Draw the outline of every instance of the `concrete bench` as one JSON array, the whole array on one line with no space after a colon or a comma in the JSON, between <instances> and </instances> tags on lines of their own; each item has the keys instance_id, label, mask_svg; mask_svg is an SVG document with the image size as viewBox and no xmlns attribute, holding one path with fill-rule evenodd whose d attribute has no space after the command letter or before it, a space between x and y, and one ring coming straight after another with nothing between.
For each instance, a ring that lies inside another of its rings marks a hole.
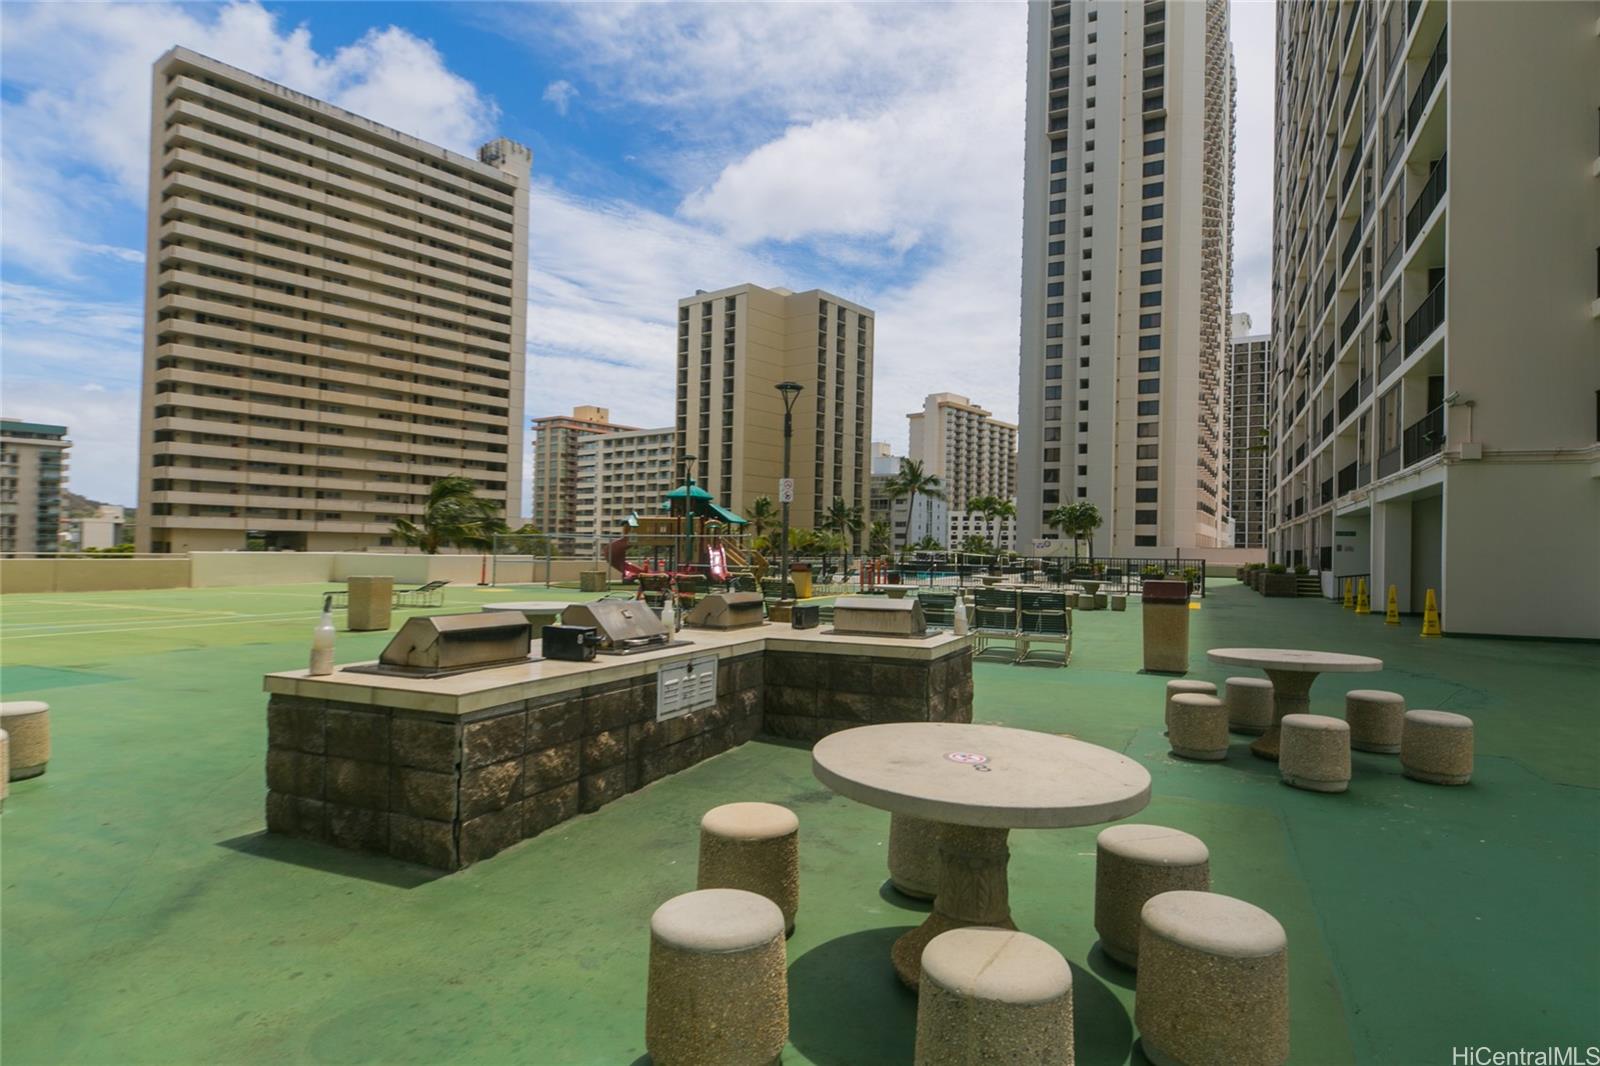
<instances>
[{"instance_id":1,"label":"concrete bench","mask_svg":"<svg viewBox=\"0 0 1600 1066\"><path fill-rule=\"evenodd\" d=\"M1244 901L1209 892L1173 891L1153 897L1143 906L1135 1000L1135 1018L1145 1056L1157 1064L1228 1064L1232 1066L1279 1066L1289 1057L1289 1027L1287 942L1283 928L1270 914Z\"/></svg>"},{"instance_id":2,"label":"concrete bench","mask_svg":"<svg viewBox=\"0 0 1600 1066\"><path fill-rule=\"evenodd\" d=\"M646 1047L655 1066L765 1066L778 1060L789 1037L784 916L775 903L761 895L734 889L710 889L679 895L658 908L652 917L646 1012Z\"/></svg>"},{"instance_id":3,"label":"concrete bench","mask_svg":"<svg viewBox=\"0 0 1600 1066\"><path fill-rule=\"evenodd\" d=\"M969 927L944 932L930 941L922 953L914 1063L918 1066L986 1066L994 1063L1069 1066L1075 1060L1071 969L1059 952L1039 939L1014 930L986 927Z\"/></svg>"}]
</instances>

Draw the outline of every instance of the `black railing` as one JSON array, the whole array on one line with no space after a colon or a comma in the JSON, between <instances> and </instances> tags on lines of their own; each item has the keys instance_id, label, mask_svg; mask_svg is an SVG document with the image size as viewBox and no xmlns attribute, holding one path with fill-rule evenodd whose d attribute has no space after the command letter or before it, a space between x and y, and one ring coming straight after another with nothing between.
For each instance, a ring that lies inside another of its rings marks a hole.
<instances>
[{"instance_id":1,"label":"black railing","mask_svg":"<svg viewBox=\"0 0 1600 1066\"><path fill-rule=\"evenodd\" d=\"M1354 331L1359 320L1361 307L1359 303L1354 303L1341 322L1340 333L1340 342L1341 346L1346 342Z\"/></svg>"},{"instance_id":2,"label":"black railing","mask_svg":"<svg viewBox=\"0 0 1600 1066\"><path fill-rule=\"evenodd\" d=\"M1420 192L1416 201L1407 213L1405 231L1407 248L1417 239L1424 225L1446 192L1447 178L1447 155L1442 155L1434 163L1431 171Z\"/></svg>"},{"instance_id":3,"label":"black railing","mask_svg":"<svg viewBox=\"0 0 1600 1066\"><path fill-rule=\"evenodd\" d=\"M1354 257L1360 246L1362 228L1358 225L1350 233L1341 251L1339 273L1342 274Z\"/></svg>"},{"instance_id":4,"label":"black railing","mask_svg":"<svg viewBox=\"0 0 1600 1066\"><path fill-rule=\"evenodd\" d=\"M1352 462L1339 471L1337 475L1337 494L1342 496L1355 490L1357 486L1357 462Z\"/></svg>"},{"instance_id":5,"label":"black railing","mask_svg":"<svg viewBox=\"0 0 1600 1066\"><path fill-rule=\"evenodd\" d=\"M1433 288L1407 320L1404 327L1405 352L1408 357L1443 323L1445 310L1445 282L1441 279Z\"/></svg>"},{"instance_id":6,"label":"black railing","mask_svg":"<svg viewBox=\"0 0 1600 1066\"><path fill-rule=\"evenodd\" d=\"M1341 422L1354 412L1360 401L1359 388L1359 382L1352 384L1340 397L1338 401L1338 418Z\"/></svg>"},{"instance_id":7,"label":"black railing","mask_svg":"<svg viewBox=\"0 0 1600 1066\"><path fill-rule=\"evenodd\" d=\"M1405 429L1402 436L1403 465L1408 467L1441 451L1445 438L1444 406L1434 408L1415 423Z\"/></svg>"},{"instance_id":8,"label":"black railing","mask_svg":"<svg viewBox=\"0 0 1600 1066\"><path fill-rule=\"evenodd\" d=\"M1319 504L1326 504L1333 501L1333 479L1329 478L1322 481L1320 485L1319 494Z\"/></svg>"},{"instance_id":9,"label":"black railing","mask_svg":"<svg viewBox=\"0 0 1600 1066\"><path fill-rule=\"evenodd\" d=\"M1422 72L1416 89L1407 107L1407 130L1416 130L1433 91L1437 85L1447 64L1447 28L1441 32L1429 62Z\"/></svg>"},{"instance_id":10,"label":"black railing","mask_svg":"<svg viewBox=\"0 0 1600 1066\"><path fill-rule=\"evenodd\" d=\"M1398 446L1387 452L1379 455L1377 465L1377 476L1381 478L1396 472L1402 467L1402 449Z\"/></svg>"}]
</instances>

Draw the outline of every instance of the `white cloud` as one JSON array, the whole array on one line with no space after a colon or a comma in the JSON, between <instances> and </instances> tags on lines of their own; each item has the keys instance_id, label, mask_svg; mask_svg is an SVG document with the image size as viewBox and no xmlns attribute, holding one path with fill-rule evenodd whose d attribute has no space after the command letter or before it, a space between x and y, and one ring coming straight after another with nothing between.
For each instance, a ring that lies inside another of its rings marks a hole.
<instances>
[{"instance_id":1,"label":"white cloud","mask_svg":"<svg viewBox=\"0 0 1600 1066\"><path fill-rule=\"evenodd\" d=\"M1250 313L1255 332L1269 331L1271 318L1271 254L1272 240L1275 19L1275 5L1269 0L1233 0L1229 9L1236 70L1236 148L1234 198L1234 262L1233 311Z\"/></svg>"},{"instance_id":2,"label":"white cloud","mask_svg":"<svg viewBox=\"0 0 1600 1066\"><path fill-rule=\"evenodd\" d=\"M442 145L470 153L494 126L498 112L469 82L446 69L434 45L396 27L376 28L330 55L317 53L306 28L281 29L276 15L249 1L214 8L155 4L114 5L43 4L2 7L5 78L20 94L4 103L4 200L6 223L0 244L7 259L51 276L72 277L83 254L104 251L93 230L113 211L142 205L147 178L152 63L171 46L182 45Z\"/></svg>"},{"instance_id":3,"label":"white cloud","mask_svg":"<svg viewBox=\"0 0 1600 1066\"><path fill-rule=\"evenodd\" d=\"M579 95L579 90L569 81L563 79L547 84L541 99L554 105L560 115L567 115L571 101Z\"/></svg>"}]
</instances>

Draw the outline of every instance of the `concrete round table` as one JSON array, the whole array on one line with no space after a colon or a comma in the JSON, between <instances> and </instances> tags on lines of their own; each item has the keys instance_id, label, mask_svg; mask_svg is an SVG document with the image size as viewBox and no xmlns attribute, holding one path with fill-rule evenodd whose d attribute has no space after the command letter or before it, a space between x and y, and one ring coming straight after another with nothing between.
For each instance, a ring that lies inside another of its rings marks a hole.
<instances>
[{"instance_id":1,"label":"concrete round table","mask_svg":"<svg viewBox=\"0 0 1600 1066\"><path fill-rule=\"evenodd\" d=\"M1091 825L1121 819L1142 810L1149 803L1151 779L1144 767L1115 751L1053 734L988 725L953 723L897 723L859 727L831 734L813 746L812 769L819 781L839 794L877 808L941 823L939 881L933 909L923 924L897 939L890 955L900 980L914 990L919 983L922 950L933 937L950 929L976 925L1014 929L1009 906L1007 837L1012 828L1061 828Z\"/></svg>"},{"instance_id":2,"label":"concrete round table","mask_svg":"<svg viewBox=\"0 0 1600 1066\"><path fill-rule=\"evenodd\" d=\"M519 612L525 615L533 628L533 639L539 640L543 625L559 624L560 614L571 604L561 601L518 601L486 604L482 606L482 613L509 611Z\"/></svg>"},{"instance_id":3,"label":"concrete round table","mask_svg":"<svg viewBox=\"0 0 1600 1066\"><path fill-rule=\"evenodd\" d=\"M1274 703L1273 721L1265 733L1251 745L1252 754L1274 761L1278 759L1282 720L1285 715L1310 713L1309 692L1318 675L1323 672L1373 672L1383 669L1382 660L1372 657L1305 650L1261 648L1224 648L1208 650L1208 660L1219 664L1255 667L1263 670L1273 685Z\"/></svg>"},{"instance_id":4,"label":"concrete round table","mask_svg":"<svg viewBox=\"0 0 1600 1066\"><path fill-rule=\"evenodd\" d=\"M917 590L920 586L911 584L877 584L871 588L885 592L890 599L903 599L909 592Z\"/></svg>"}]
</instances>

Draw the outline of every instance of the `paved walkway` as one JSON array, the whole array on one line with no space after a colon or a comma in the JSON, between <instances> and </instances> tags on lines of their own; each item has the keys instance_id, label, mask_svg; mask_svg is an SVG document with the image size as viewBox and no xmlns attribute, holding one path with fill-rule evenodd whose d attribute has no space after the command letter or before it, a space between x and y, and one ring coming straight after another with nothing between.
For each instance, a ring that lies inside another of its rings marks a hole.
<instances>
[{"instance_id":1,"label":"paved walkway","mask_svg":"<svg viewBox=\"0 0 1600 1066\"><path fill-rule=\"evenodd\" d=\"M262 834L263 673L299 663L315 616L315 587L4 597L2 692L52 702L56 744L49 774L14 786L1 820L1 1056L8 1066L50 1062L423 1062L630 1063L641 1057L648 914L663 899L694 886L697 816L710 806L738 798L789 804L801 816L803 884L798 929L790 944L793 1063L857 1065L911 1061L915 1005L887 965L888 944L923 915L881 887L888 817L829 793L811 777L805 749L757 741L450 877ZM1227 672L1202 662L1206 646L1307 646L1377 655L1389 665L1359 685L1398 689L1415 705L1457 709L1478 721L1478 776L1468 789L1431 788L1401 778L1395 758L1355 753L1356 780L1345 796L1312 795L1280 786L1274 766L1249 756L1240 737L1225 764L1180 763L1166 755L1159 710L1165 678L1138 674L1138 609L1078 616L1070 669L981 664L976 671L977 719L1070 734L1129 753L1152 772L1154 801L1138 818L1188 829L1210 844L1216 888L1265 906L1290 934L1294 1062L1448 1063L1451 1046L1528 1047L1592 1043L1600 983L1600 717L1593 712L1594 646L1419 638L1415 619L1396 629L1319 602L1263 599L1227 581L1193 615L1195 676L1220 682ZM1012 902L1018 923L1058 947L1074 963L1080 1064L1135 1062L1131 979L1092 950L1093 829L1013 833ZM340 635L340 658L375 655L385 634ZM451 589L448 605L470 610L508 590ZM1313 709L1336 714L1345 685L1322 678Z\"/></svg>"}]
</instances>

